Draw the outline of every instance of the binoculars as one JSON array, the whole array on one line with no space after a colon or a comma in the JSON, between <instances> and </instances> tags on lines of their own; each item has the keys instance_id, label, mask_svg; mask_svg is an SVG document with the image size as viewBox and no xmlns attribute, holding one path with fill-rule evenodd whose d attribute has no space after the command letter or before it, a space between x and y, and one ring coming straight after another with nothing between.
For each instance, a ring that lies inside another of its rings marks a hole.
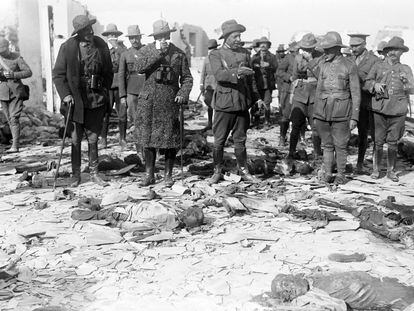
<instances>
[{"instance_id":1,"label":"binoculars","mask_svg":"<svg viewBox=\"0 0 414 311\"><path fill-rule=\"evenodd\" d=\"M173 78L173 72L172 67L171 67L168 65L160 65L155 74L155 80L157 83L166 84L172 84L174 79Z\"/></svg>"}]
</instances>

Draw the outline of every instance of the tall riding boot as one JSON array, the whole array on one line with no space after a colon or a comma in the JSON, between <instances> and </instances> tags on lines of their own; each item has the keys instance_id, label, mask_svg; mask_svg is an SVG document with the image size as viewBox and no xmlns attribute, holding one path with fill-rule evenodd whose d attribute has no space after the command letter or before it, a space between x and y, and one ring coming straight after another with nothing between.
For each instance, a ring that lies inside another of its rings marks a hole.
<instances>
[{"instance_id":1,"label":"tall riding boot","mask_svg":"<svg viewBox=\"0 0 414 311\"><path fill-rule=\"evenodd\" d=\"M289 152L288 157L289 159L293 159L296 151L297 145L299 138L300 132L298 128L296 127L292 127L292 130L290 135Z\"/></svg>"},{"instance_id":2,"label":"tall riding boot","mask_svg":"<svg viewBox=\"0 0 414 311\"><path fill-rule=\"evenodd\" d=\"M209 130L207 129L212 129L213 112L213 109L210 107L208 107L208 124L206 129Z\"/></svg>"},{"instance_id":3,"label":"tall riding boot","mask_svg":"<svg viewBox=\"0 0 414 311\"><path fill-rule=\"evenodd\" d=\"M144 151L145 163L146 171L147 175L140 185L145 187L155 183L155 176L154 174L155 170L155 166L156 152L155 148L145 148Z\"/></svg>"},{"instance_id":4,"label":"tall riding boot","mask_svg":"<svg viewBox=\"0 0 414 311\"><path fill-rule=\"evenodd\" d=\"M101 179L98 173L98 147L97 143L92 143L88 145L89 159L89 165L91 181L103 187L108 185L108 183L107 183Z\"/></svg>"},{"instance_id":5,"label":"tall riding boot","mask_svg":"<svg viewBox=\"0 0 414 311\"><path fill-rule=\"evenodd\" d=\"M323 181L329 183L331 183L333 180L332 174L332 170L334 158L334 151L329 149L329 150L325 148L323 151L323 160L324 172Z\"/></svg>"},{"instance_id":6,"label":"tall riding boot","mask_svg":"<svg viewBox=\"0 0 414 311\"><path fill-rule=\"evenodd\" d=\"M125 122L121 122L121 120L118 124L119 128L119 133L120 137L119 139L119 143L122 149L126 148L127 146L126 137L126 133L127 123Z\"/></svg>"},{"instance_id":7,"label":"tall riding boot","mask_svg":"<svg viewBox=\"0 0 414 311\"><path fill-rule=\"evenodd\" d=\"M367 148L368 143L367 141L367 137L362 137L360 134L359 140L360 138L358 149L358 155L356 167L356 173L359 174L363 174L363 164Z\"/></svg>"},{"instance_id":8,"label":"tall riding boot","mask_svg":"<svg viewBox=\"0 0 414 311\"><path fill-rule=\"evenodd\" d=\"M376 145L374 146L373 159L373 171L371 175L371 178L374 179L379 179L381 170L381 165L383 154L383 146L381 145Z\"/></svg>"},{"instance_id":9,"label":"tall riding boot","mask_svg":"<svg viewBox=\"0 0 414 311\"><path fill-rule=\"evenodd\" d=\"M209 179L211 184L216 184L221 180L223 179L223 161L224 153L223 148L214 148L213 153L213 158L215 167L213 176Z\"/></svg>"},{"instance_id":10,"label":"tall riding boot","mask_svg":"<svg viewBox=\"0 0 414 311\"><path fill-rule=\"evenodd\" d=\"M388 145L388 149L387 168L387 178L395 182L397 182L400 180L395 172L395 169L397 157L397 146L395 145Z\"/></svg>"},{"instance_id":11,"label":"tall riding boot","mask_svg":"<svg viewBox=\"0 0 414 311\"><path fill-rule=\"evenodd\" d=\"M171 187L174 183L172 176L174 164L176 156L176 149L172 148L171 149L167 149L165 152L165 163L164 178L164 182L166 186Z\"/></svg>"},{"instance_id":12,"label":"tall riding boot","mask_svg":"<svg viewBox=\"0 0 414 311\"><path fill-rule=\"evenodd\" d=\"M279 146L286 146L286 137L289 126L289 122L285 121L281 121L280 124L280 135Z\"/></svg>"},{"instance_id":13,"label":"tall riding boot","mask_svg":"<svg viewBox=\"0 0 414 311\"><path fill-rule=\"evenodd\" d=\"M75 144L72 143L71 148L71 156L72 176L72 181L70 186L73 187L77 187L81 182L81 143Z\"/></svg>"},{"instance_id":14,"label":"tall riding boot","mask_svg":"<svg viewBox=\"0 0 414 311\"><path fill-rule=\"evenodd\" d=\"M108 145L107 142L107 136L109 129L109 122L110 114L106 113L104 117L103 122L101 134L101 138L100 142L102 146L102 147L106 149Z\"/></svg>"},{"instance_id":15,"label":"tall riding boot","mask_svg":"<svg viewBox=\"0 0 414 311\"><path fill-rule=\"evenodd\" d=\"M251 182L254 183L259 181L252 175L250 173L248 169L247 162L247 153L245 148L235 148L235 154L238 166L239 174L240 174L243 181Z\"/></svg>"},{"instance_id":16,"label":"tall riding boot","mask_svg":"<svg viewBox=\"0 0 414 311\"><path fill-rule=\"evenodd\" d=\"M315 160L320 158L322 155L321 144L321 140L319 136L314 134L312 134L312 138L314 154L314 158Z\"/></svg>"},{"instance_id":17,"label":"tall riding boot","mask_svg":"<svg viewBox=\"0 0 414 311\"><path fill-rule=\"evenodd\" d=\"M345 176L345 169L347 161L347 151L345 150L338 150L337 149L336 154L337 174L335 178L335 184L344 184L348 181L347 180Z\"/></svg>"},{"instance_id":18,"label":"tall riding boot","mask_svg":"<svg viewBox=\"0 0 414 311\"><path fill-rule=\"evenodd\" d=\"M17 124L11 124L10 127L11 132L12 136L12 145L10 149L8 149L6 153L15 153L19 152L19 146L20 130L20 126L17 122Z\"/></svg>"}]
</instances>

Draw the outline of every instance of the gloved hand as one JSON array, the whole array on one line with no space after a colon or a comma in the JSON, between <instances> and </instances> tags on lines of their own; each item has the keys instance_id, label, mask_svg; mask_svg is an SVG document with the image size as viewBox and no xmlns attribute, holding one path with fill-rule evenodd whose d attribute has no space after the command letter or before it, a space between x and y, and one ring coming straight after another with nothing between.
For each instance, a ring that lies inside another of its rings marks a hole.
<instances>
[{"instance_id":1,"label":"gloved hand","mask_svg":"<svg viewBox=\"0 0 414 311\"><path fill-rule=\"evenodd\" d=\"M355 129L357 125L357 121L355 120L351 120L350 123L350 130L351 130Z\"/></svg>"},{"instance_id":2,"label":"gloved hand","mask_svg":"<svg viewBox=\"0 0 414 311\"><path fill-rule=\"evenodd\" d=\"M251 68L243 66L242 66L238 68L238 72L237 73L239 77L249 76L254 74L254 72Z\"/></svg>"},{"instance_id":3,"label":"gloved hand","mask_svg":"<svg viewBox=\"0 0 414 311\"><path fill-rule=\"evenodd\" d=\"M384 93L384 88L383 84L379 83L375 83L374 88L376 93Z\"/></svg>"},{"instance_id":4,"label":"gloved hand","mask_svg":"<svg viewBox=\"0 0 414 311\"><path fill-rule=\"evenodd\" d=\"M10 79L14 79L14 72L12 71L4 71L4 74L5 78Z\"/></svg>"},{"instance_id":5,"label":"gloved hand","mask_svg":"<svg viewBox=\"0 0 414 311\"><path fill-rule=\"evenodd\" d=\"M62 101L60 108L60 113L66 118L68 115L70 120L71 118L72 120L73 108L74 104L74 100L72 95L67 95Z\"/></svg>"}]
</instances>

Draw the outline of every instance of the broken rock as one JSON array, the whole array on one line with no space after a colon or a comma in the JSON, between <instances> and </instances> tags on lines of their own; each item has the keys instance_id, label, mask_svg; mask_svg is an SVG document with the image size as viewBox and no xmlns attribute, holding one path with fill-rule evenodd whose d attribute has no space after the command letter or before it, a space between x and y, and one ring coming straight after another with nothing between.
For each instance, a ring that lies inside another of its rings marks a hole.
<instances>
[{"instance_id":1,"label":"broken rock","mask_svg":"<svg viewBox=\"0 0 414 311\"><path fill-rule=\"evenodd\" d=\"M279 299L284 302L290 302L298 297L303 295L307 293L309 289L309 284L307 280L301 275L294 275L278 274L273 280L271 284L271 291L274 298Z\"/></svg>"}]
</instances>

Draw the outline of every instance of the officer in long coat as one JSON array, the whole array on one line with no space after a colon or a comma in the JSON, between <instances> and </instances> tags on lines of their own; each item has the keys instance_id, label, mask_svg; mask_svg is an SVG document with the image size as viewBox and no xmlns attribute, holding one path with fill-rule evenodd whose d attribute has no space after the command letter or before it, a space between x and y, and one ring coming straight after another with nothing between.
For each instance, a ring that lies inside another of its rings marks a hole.
<instances>
[{"instance_id":1,"label":"officer in long coat","mask_svg":"<svg viewBox=\"0 0 414 311\"><path fill-rule=\"evenodd\" d=\"M218 183L223 177L223 167L224 145L231 132L234 142L234 150L238 166L239 172L243 180L250 182L254 182L257 180L249 173L247 165L246 139L250 121L249 110L254 103L261 105L263 104L258 93L254 77L254 72L250 67L250 56L248 51L240 46L241 39L239 35L247 29L242 25L233 20L228 20L222 24L222 36L219 38L224 40L222 47L216 50L212 51L209 57L212 70L217 82L217 87L213 97L214 115L213 125L214 143L214 149L213 153L215 168L214 174L211 179L211 183Z\"/></svg>"},{"instance_id":2,"label":"officer in long coat","mask_svg":"<svg viewBox=\"0 0 414 311\"><path fill-rule=\"evenodd\" d=\"M383 50L387 55L384 61L376 62L366 77L365 90L370 91L374 96L372 102L372 107L375 133L373 171L371 177L377 180L380 176L380 166L383 154L383 147L384 143L388 143L387 170L387 177L396 183L399 179L395 171L397 155L397 143L404 133L406 116L410 102L409 95L414 93L414 80L411 68L407 65L400 63L400 58L403 53L409 51L408 47L404 45L404 40L399 37L394 37L384 46Z\"/></svg>"},{"instance_id":3,"label":"officer in long coat","mask_svg":"<svg viewBox=\"0 0 414 311\"><path fill-rule=\"evenodd\" d=\"M28 94L24 94L21 92L25 92L21 79L28 78L32 75L31 69L20 55L9 50L9 41L1 37L0 42L0 56L1 60L0 65L0 100L3 111L9 124L13 140L11 148L6 152L9 153L19 152L20 124L19 120L23 107L23 101L27 99Z\"/></svg>"},{"instance_id":4,"label":"officer in long coat","mask_svg":"<svg viewBox=\"0 0 414 311\"><path fill-rule=\"evenodd\" d=\"M122 42L118 41L118 37L123 33L118 30L116 24L108 24L106 30L102 34L102 36L106 37L110 46L110 54L113 67L112 69L114 75L112 84L109 93L109 101L112 107L115 103L115 107L118 117L119 139L119 143L122 148L126 147L127 112L126 103L120 102L119 89L119 64L121 55L126 49ZM103 148L107 148L107 136L109 128L110 111L105 116L101 135Z\"/></svg>"},{"instance_id":5,"label":"officer in long coat","mask_svg":"<svg viewBox=\"0 0 414 311\"><path fill-rule=\"evenodd\" d=\"M85 134L88 141L89 166L92 180L101 185L106 185L98 175L98 137L102 129L104 115L112 109L108 99L108 91L111 87L113 77L112 64L108 47L104 40L94 35L92 27L97 19L90 19L84 15L78 15L73 20L74 30L71 37L61 45L53 71L53 80L62 102L63 114L67 116L67 108L73 105L69 116L73 124L71 154L72 171L74 180L71 186L77 186L81 181L81 141Z\"/></svg>"},{"instance_id":6,"label":"officer in long coat","mask_svg":"<svg viewBox=\"0 0 414 311\"><path fill-rule=\"evenodd\" d=\"M188 101L193 82L189 67L187 58L183 51L170 42L170 33L176 30L171 28L164 20L158 20L153 25L153 32L150 36L154 37L155 42L142 47L138 52L136 65L138 73L145 74L146 80L139 95L135 118L137 141L140 146L144 148L145 163L147 175L141 186L147 186L155 183L154 170L156 155L156 149L160 149L165 155L165 170L164 181L167 186L173 185L172 173L177 149L180 145L180 131L179 110L181 105Z\"/></svg>"},{"instance_id":7,"label":"officer in long coat","mask_svg":"<svg viewBox=\"0 0 414 311\"><path fill-rule=\"evenodd\" d=\"M131 46L128 50L122 53L119 63L118 79L119 95L121 104L128 108L128 114L130 117L130 121L133 121L138 101L138 96L142 88L145 81L145 74L139 74L137 66L138 52L143 46L141 42L142 33L141 33L138 25L129 25L126 36L130 40Z\"/></svg>"},{"instance_id":8,"label":"officer in long coat","mask_svg":"<svg viewBox=\"0 0 414 311\"><path fill-rule=\"evenodd\" d=\"M374 137L374 132L371 106L372 94L362 89L361 90L361 97L360 112L358 126L359 145L358 146L358 158L355 172L358 174L363 174L363 164L366 151L368 144L368 133L371 132L371 137ZM354 34L348 34L350 38L349 44L352 50L354 60L357 66L361 88L363 87L367 76L374 64L380 60L371 52L366 49L366 38L370 35L357 33Z\"/></svg>"},{"instance_id":9,"label":"officer in long coat","mask_svg":"<svg viewBox=\"0 0 414 311\"><path fill-rule=\"evenodd\" d=\"M327 32L320 44L325 53L323 62L321 63L316 92L316 100L313 113L314 121L316 129L322 141L324 166L324 182L332 182L332 169L334 158L334 151L336 154L337 174L334 181L337 184L342 184L346 182L345 172L345 168L347 160L347 147L351 130L356 127L359 116L359 110L361 93L358 74L356 64L352 59L346 58L341 54L342 43L342 39L338 32Z\"/></svg>"}]
</instances>

